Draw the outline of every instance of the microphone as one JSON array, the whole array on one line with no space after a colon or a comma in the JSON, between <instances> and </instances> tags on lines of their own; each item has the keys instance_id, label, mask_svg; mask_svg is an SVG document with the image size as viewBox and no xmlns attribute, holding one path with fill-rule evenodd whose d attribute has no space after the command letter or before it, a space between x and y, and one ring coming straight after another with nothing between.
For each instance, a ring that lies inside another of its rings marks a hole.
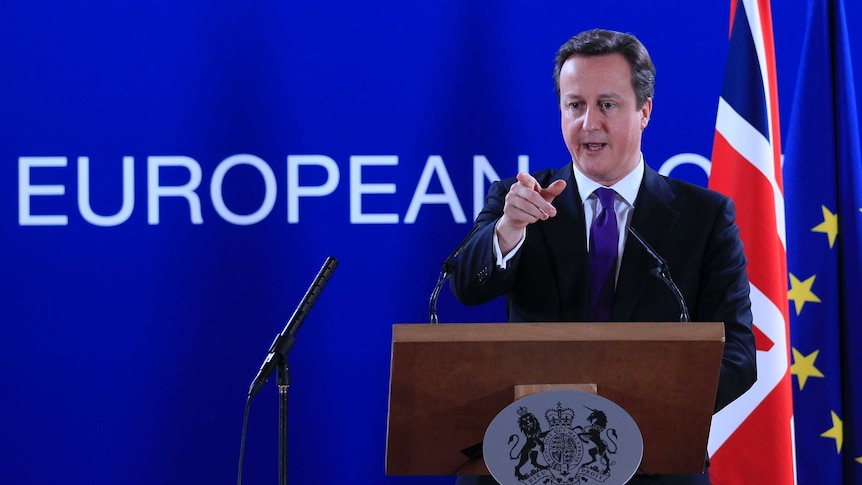
<instances>
[{"instance_id":1,"label":"microphone","mask_svg":"<svg viewBox=\"0 0 862 485\"><path fill-rule=\"evenodd\" d=\"M281 360L286 359L287 354L295 343L295 335L313 305L316 301L338 264L337 260L332 257L328 257L290 319L283 330L275 338L262 365L249 388L248 398L251 399L262 388L277 365Z\"/></svg>"},{"instance_id":2,"label":"microphone","mask_svg":"<svg viewBox=\"0 0 862 485\"><path fill-rule=\"evenodd\" d=\"M680 322L689 322L689 316L688 309L683 296L681 292L671 277L668 264L643 238L634 228L630 226L629 231L654 260L657 266L651 271L652 275L664 282L670 289L673 293L677 301L680 308Z\"/></svg>"},{"instance_id":3,"label":"microphone","mask_svg":"<svg viewBox=\"0 0 862 485\"><path fill-rule=\"evenodd\" d=\"M473 237L480 227L477 223L468 234L448 257L443 263L437 282L432 292L429 303L429 320L431 324L438 324L437 310L436 306L440 291L446 280L451 276L451 272L454 268L454 260L469 240Z\"/></svg>"}]
</instances>

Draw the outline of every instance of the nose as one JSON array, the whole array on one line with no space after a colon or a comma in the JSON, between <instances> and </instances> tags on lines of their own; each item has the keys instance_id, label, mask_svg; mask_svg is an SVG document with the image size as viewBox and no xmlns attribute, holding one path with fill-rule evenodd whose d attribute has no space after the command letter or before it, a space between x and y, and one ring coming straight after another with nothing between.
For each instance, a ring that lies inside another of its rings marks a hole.
<instances>
[{"instance_id":1,"label":"nose","mask_svg":"<svg viewBox=\"0 0 862 485\"><path fill-rule=\"evenodd\" d=\"M602 120L601 119L602 113L596 108L592 107L588 107L584 112L583 119L583 124L582 126L584 131L594 131L600 129Z\"/></svg>"}]
</instances>

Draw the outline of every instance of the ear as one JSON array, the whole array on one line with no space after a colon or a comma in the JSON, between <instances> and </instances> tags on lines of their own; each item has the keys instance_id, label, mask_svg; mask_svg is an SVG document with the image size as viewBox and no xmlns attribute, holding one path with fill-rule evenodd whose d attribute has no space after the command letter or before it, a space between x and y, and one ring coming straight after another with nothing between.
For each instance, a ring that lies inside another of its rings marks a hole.
<instances>
[{"instance_id":1,"label":"ear","mask_svg":"<svg viewBox=\"0 0 862 485\"><path fill-rule=\"evenodd\" d=\"M645 101L643 105L640 109L641 119L641 129L643 130L647 127L652 111L653 101L651 97Z\"/></svg>"}]
</instances>

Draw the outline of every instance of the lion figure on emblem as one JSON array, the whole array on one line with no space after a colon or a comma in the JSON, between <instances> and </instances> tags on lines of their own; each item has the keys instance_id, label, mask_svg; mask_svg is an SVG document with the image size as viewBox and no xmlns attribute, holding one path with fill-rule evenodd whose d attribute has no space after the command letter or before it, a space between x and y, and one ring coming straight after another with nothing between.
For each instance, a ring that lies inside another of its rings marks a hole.
<instances>
[{"instance_id":1,"label":"lion figure on emblem","mask_svg":"<svg viewBox=\"0 0 862 485\"><path fill-rule=\"evenodd\" d=\"M542 432L539 420L530 412L522 406L518 411L519 416L518 421L518 427L526 439L517 456L514 452L520 441L520 437L516 434L512 434L509 438L508 442L511 446L510 453L510 460L520 459L514 470L517 480L522 480L527 477L521 470L524 465L529 461L535 470L544 469L549 468L539 464L537 460L539 452L543 452L545 447L543 439L547 434L547 432Z\"/></svg>"}]
</instances>

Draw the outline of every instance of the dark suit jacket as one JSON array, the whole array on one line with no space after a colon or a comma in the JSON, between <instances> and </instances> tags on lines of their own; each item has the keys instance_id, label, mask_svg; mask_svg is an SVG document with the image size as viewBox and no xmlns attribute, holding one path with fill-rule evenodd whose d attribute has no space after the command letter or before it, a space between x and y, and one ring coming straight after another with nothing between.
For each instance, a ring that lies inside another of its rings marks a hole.
<instances>
[{"instance_id":1,"label":"dark suit jacket","mask_svg":"<svg viewBox=\"0 0 862 485\"><path fill-rule=\"evenodd\" d=\"M749 389L756 379L755 351L746 264L732 201L721 194L690 184L662 176L647 166L630 224L667 261L672 276L687 302L692 321L724 321L726 339L715 410L721 409ZM553 202L558 211L555 217L528 225L524 244L505 270L496 267L492 240L495 223L502 216L505 197L515 178L491 184L485 206L475 222L480 228L459 254L453 274L452 289L458 299L468 305L482 304L505 294L509 322L575 322L587 320L588 276L584 213L570 164L559 169L539 171L533 175L544 188L559 178L567 182L567 187ZM612 321L678 321L680 313L677 301L667 286L649 273L656 265L645 249L632 237L627 237L616 287Z\"/></svg>"}]
</instances>

